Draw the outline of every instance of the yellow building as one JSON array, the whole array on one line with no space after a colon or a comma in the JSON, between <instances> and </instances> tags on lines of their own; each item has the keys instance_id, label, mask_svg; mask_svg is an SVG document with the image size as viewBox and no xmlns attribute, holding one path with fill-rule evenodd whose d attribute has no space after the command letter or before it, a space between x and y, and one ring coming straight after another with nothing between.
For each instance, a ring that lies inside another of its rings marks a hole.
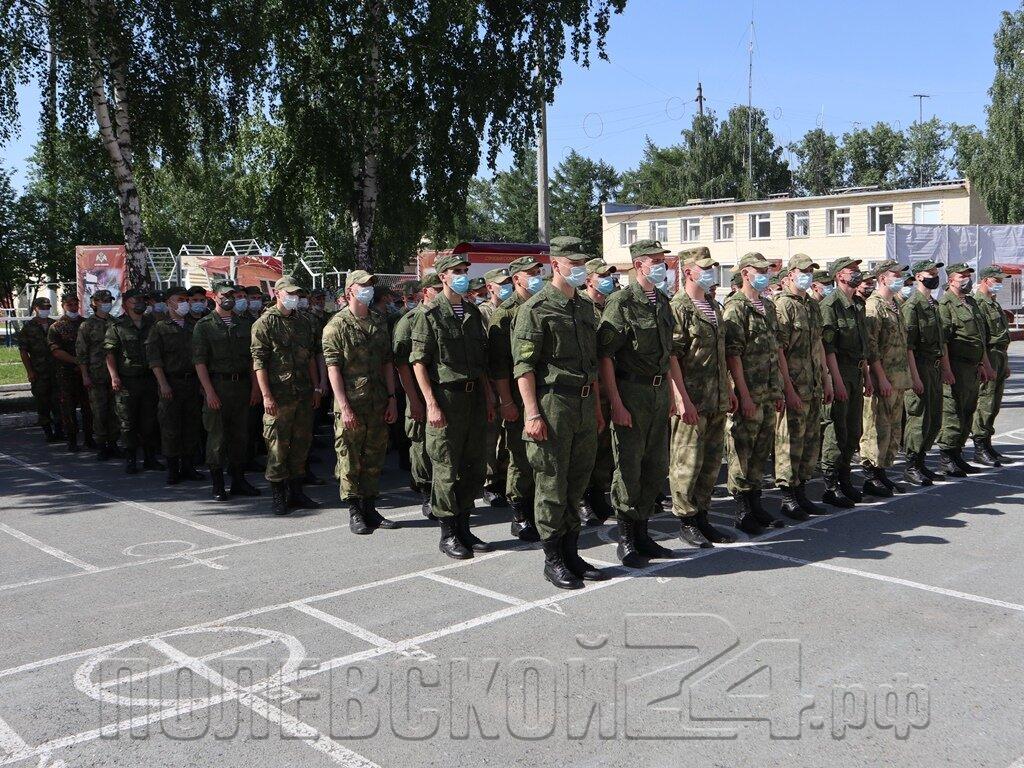
<instances>
[{"instance_id":1,"label":"yellow building","mask_svg":"<svg viewBox=\"0 0 1024 768\"><path fill-rule=\"evenodd\" d=\"M884 260L886 249L886 224L991 224L983 203L966 180L934 183L920 188L889 190L862 187L839 190L825 196L799 197L782 194L756 201L716 200L693 200L682 206L647 208L610 202L603 206L603 252L605 260L621 268L630 267L629 244L641 238L656 239L673 252L704 244L726 271L746 252L757 251L769 259L784 262L794 253L806 253L823 266L840 257L862 258L866 267ZM721 284L728 285L727 274Z\"/></svg>"}]
</instances>

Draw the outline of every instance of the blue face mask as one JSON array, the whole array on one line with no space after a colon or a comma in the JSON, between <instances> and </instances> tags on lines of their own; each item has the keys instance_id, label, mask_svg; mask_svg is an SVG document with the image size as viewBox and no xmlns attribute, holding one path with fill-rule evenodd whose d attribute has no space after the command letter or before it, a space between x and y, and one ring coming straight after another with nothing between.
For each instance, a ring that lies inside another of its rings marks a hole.
<instances>
[{"instance_id":1,"label":"blue face mask","mask_svg":"<svg viewBox=\"0 0 1024 768\"><path fill-rule=\"evenodd\" d=\"M358 288L355 294L355 298L361 303L365 305L369 305L373 299L374 293L374 289L371 285L366 287Z\"/></svg>"},{"instance_id":2,"label":"blue face mask","mask_svg":"<svg viewBox=\"0 0 1024 768\"><path fill-rule=\"evenodd\" d=\"M198 314L206 311L207 307L207 303L204 301L195 301L190 303L190 308L192 312Z\"/></svg>"},{"instance_id":3,"label":"blue face mask","mask_svg":"<svg viewBox=\"0 0 1024 768\"><path fill-rule=\"evenodd\" d=\"M835 290L835 285L825 285L822 289L823 298L832 294Z\"/></svg>"},{"instance_id":4,"label":"blue face mask","mask_svg":"<svg viewBox=\"0 0 1024 768\"><path fill-rule=\"evenodd\" d=\"M240 314L248 310L248 299L244 298L240 299L235 299L235 305L233 310L236 314Z\"/></svg>"},{"instance_id":5,"label":"blue face mask","mask_svg":"<svg viewBox=\"0 0 1024 768\"><path fill-rule=\"evenodd\" d=\"M507 299L513 294L514 288L511 283L502 284L499 288L498 293L499 300L503 301Z\"/></svg>"},{"instance_id":6,"label":"blue face mask","mask_svg":"<svg viewBox=\"0 0 1024 768\"><path fill-rule=\"evenodd\" d=\"M764 290L768 286L770 278L767 274L761 273L756 273L752 281L752 285L755 291L759 292Z\"/></svg>"},{"instance_id":7,"label":"blue face mask","mask_svg":"<svg viewBox=\"0 0 1024 768\"><path fill-rule=\"evenodd\" d=\"M813 275L806 273L800 273L795 280L796 287L802 291L807 291L811 286L813 282Z\"/></svg>"},{"instance_id":8,"label":"blue face mask","mask_svg":"<svg viewBox=\"0 0 1024 768\"><path fill-rule=\"evenodd\" d=\"M914 290L914 286L903 286L899 292L904 299L909 298L911 294Z\"/></svg>"},{"instance_id":9,"label":"blue face mask","mask_svg":"<svg viewBox=\"0 0 1024 768\"><path fill-rule=\"evenodd\" d=\"M542 277L538 275L530 277L527 283L527 289L530 294L535 294L543 288L544 282Z\"/></svg>"},{"instance_id":10,"label":"blue face mask","mask_svg":"<svg viewBox=\"0 0 1024 768\"><path fill-rule=\"evenodd\" d=\"M406 308L409 310L415 309L419 304L419 302L413 301L407 301L406 304Z\"/></svg>"},{"instance_id":11,"label":"blue face mask","mask_svg":"<svg viewBox=\"0 0 1024 768\"><path fill-rule=\"evenodd\" d=\"M572 266L569 275L565 276L565 280L574 288L579 288L585 284L587 277L585 266Z\"/></svg>"},{"instance_id":12,"label":"blue face mask","mask_svg":"<svg viewBox=\"0 0 1024 768\"><path fill-rule=\"evenodd\" d=\"M716 277L714 271L711 269L706 269L701 271L700 276L696 279L696 283L703 289L706 291L716 284Z\"/></svg>"},{"instance_id":13,"label":"blue face mask","mask_svg":"<svg viewBox=\"0 0 1024 768\"><path fill-rule=\"evenodd\" d=\"M648 280L657 286L665 281L667 274L667 268L665 263L652 265L649 273L647 276Z\"/></svg>"},{"instance_id":14,"label":"blue face mask","mask_svg":"<svg viewBox=\"0 0 1024 768\"><path fill-rule=\"evenodd\" d=\"M887 281L887 286L890 290L895 291L901 290L904 285L904 280L901 278L894 278Z\"/></svg>"},{"instance_id":15,"label":"blue face mask","mask_svg":"<svg viewBox=\"0 0 1024 768\"><path fill-rule=\"evenodd\" d=\"M614 292L616 285L614 278L609 277L605 277L597 280L597 290L602 294L606 296Z\"/></svg>"},{"instance_id":16,"label":"blue face mask","mask_svg":"<svg viewBox=\"0 0 1024 768\"><path fill-rule=\"evenodd\" d=\"M153 306L153 312L162 314L166 312L167 306L165 302L156 302Z\"/></svg>"},{"instance_id":17,"label":"blue face mask","mask_svg":"<svg viewBox=\"0 0 1024 768\"><path fill-rule=\"evenodd\" d=\"M112 302L106 302L100 304L98 308L102 312L108 314L112 311Z\"/></svg>"},{"instance_id":18,"label":"blue face mask","mask_svg":"<svg viewBox=\"0 0 1024 768\"><path fill-rule=\"evenodd\" d=\"M674 292L673 287L669 280L666 279L657 286L658 290L662 292L666 296L670 298L673 296Z\"/></svg>"},{"instance_id":19,"label":"blue face mask","mask_svg":"<svg viewBox=\"0 0 1024 768\"><path fill-rule=\"evenodd\" d=\"M248 307L250 311L259 311L262 307L262 299L248 299Z\"/></svg>"},{"instance_id":20,"label":"blue face mask","mask_svg":"<svg viewBox=\"0 0 1024 768\"><path fill-rule=\"evenodd\" d=\"M999 293L1002 289L1003 285L1000 283L992 283L989 287L990 293L995 294Z\"/></svg>"},{"instance_id":21,"label":"blue face mask","mask_svg":"<svg viewBox=\"0 0 1024 768\"><path fill-rule=\"evenodd\" d=\"M464 295L469 290L470 280L469 275L454 275L449 284L450 289L458 295Z\"/></svg>"}]
</instances>

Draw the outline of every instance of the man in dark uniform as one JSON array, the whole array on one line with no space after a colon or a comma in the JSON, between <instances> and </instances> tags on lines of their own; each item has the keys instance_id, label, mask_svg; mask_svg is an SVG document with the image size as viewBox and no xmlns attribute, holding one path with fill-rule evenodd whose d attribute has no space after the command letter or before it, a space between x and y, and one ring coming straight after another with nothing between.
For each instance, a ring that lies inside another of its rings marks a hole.
<instances>
[{"instance_id":1,"label":"man in dark uniform","mask_svg":"<svg viewBox=\"0 0 1024 768\"><path fill-rule=\"evenodd\" d=\"M985 321L988 341L987 354L995 377L981 385L973 426L974 462L989 466L1001 466L1002 457L991 444L995 420L1000 410L1006 380L1010 374L1008 361L1009 325L1002 307L997 299L997 295L1003 286L1003 280L1008 277L998 266L985 267L980 273L974 299Z\"/></svg>"},{"instance_id":2,"label":"man in dark uniform","mask_svg":"<svg viewBox=\"0 0 1024 768\"><path fill-rule=\"evenodd\" d=\"M48 331L54 322L50 317L51 303L48 298L38 297L32 303L33 316L18 333L17 343L22 361L25 368L35 401L39 424L48 443L56 442L61 439L59 409L56 390L56 363L52 355L47 338Z\"/></svg>"},{"instance_id":3,"label":"man in dark uniform","mask_svg":"<svg viewBox=\"0 0 1024 768\"><path fill-rule=\"evenodd\" d=\"M107 329L115 321L109 314L113 305L110 291L100 289L91 296L93 315L85 320L78 332L75 348L75 353L82 379L82 383L87 393L92 414L93 427L98 448L97 459L102 461L121 454L117 445L119 426L115 411L109 375L106 365L106 354L103 347Z\"/></svg>"},{"instance_id":4,"label":"man in dark uniform","mask_svg":"<svg viewBox=\"0 0 1024 768\"><path fill-rule=\"evenodd\" d=\"M63 315L48 329L47 340L57 364L56 379L63 427L68 443L68 451L75 452L79 451L77 409L81 409L85 447L95 448L92 413L76 357L76 345L79 331L84 321L79 311L79 301L77 295L72 293L64 296L62 300Z\"/></svg>"}]
</instances>

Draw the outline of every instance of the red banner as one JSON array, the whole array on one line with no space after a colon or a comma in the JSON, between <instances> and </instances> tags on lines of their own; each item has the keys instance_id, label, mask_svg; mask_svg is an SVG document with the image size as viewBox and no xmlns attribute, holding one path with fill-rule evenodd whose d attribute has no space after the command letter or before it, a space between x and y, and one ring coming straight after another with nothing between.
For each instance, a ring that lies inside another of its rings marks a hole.
<instances>
[{"instance_id":1,"label":"red banner","mask_svg":"<svg viewBox=\"0 0 1024 768\"><path fill-rule=\"evenodd\" d=\"M88 313L92 295L99 290L109 290L113 298L113 313L119 315L121 303L121 295L127 287L126 250L123 245L111 245L107 246L76 246L76 257L77 292L83 313Z\"/></svg>"}]
</instances>

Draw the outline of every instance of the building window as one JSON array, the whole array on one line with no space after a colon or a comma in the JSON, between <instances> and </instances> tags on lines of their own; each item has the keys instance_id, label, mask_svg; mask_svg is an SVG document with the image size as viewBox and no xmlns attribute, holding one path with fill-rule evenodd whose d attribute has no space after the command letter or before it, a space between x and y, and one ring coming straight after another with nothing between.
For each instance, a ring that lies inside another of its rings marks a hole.
<instances>
[{"instance_id":1,"label":"building window","mask_svg":"<svg viewBox=\"0 0 1024 768\"><path fill-rule=\"evenodd\" d=\"M628 246L637 241L637 222L627 222L620 224L620 245L624 246Z\"/></svg>"},{"instance_id":2,"label":"building window","mask_svg":"<svg viewBox=\"0 0 1024 768\"><path fill-rule=\"evenodd\" d=\"M826 209L826 231L827 235L834 236L848 235L850 232L850 207L845 207L841 208Z\"/></svg>"},{"instance_id":3,"label":"building window","mask_svg":"<svg viewBox=\"0 0 1024 768\"><path fill-rule=\"evenodd\" d=\"M893 206L890 204L874 205L868 207L868 228L870 233L884 233L886 225L894 224L893 211Z\"/></svg>"},{"instance_id":4,"label":"building window","mask_svg":"<svg viewBox=\"0 0 1024 768\"><path fill-rule=\"evenodd\" d=\"M913 203L913 224L941 224L941 204L937 201L930 201L928 202Z\"/></svg>"},{"instance_id":5,"label":"building window","mask_svg":"<svg viewBox=\"0 0 1024 768\"><path fill-rule=\"evenodd\" d=\"M731 215L714 216L714 239L717 241L729 241L733 239L734 235L734 217Z\"/></svg>"},{"instance_id":6,"label":"building window","mask_svg":"<svg viewBox=\"0 0 1024 768\"><path fill-rule=\"evenodd\" d=\"M698 217L680 219L681 242L697 242L700 238L700 218Z\"/></svg>"},{"instance_id":7,"label":"building window","mask_svg":"<svg viewBox=\"0 0 1024 768\"><path fill-rule=\"evenodd\" d=\"M808 209L799 211L794 211L787 214L787 236L790 238L802 238L809 237L810 233L810 217Z\"/></svg>"},{"instance_id":8,"label":"building window","mask_svg":"<svg viewBox=\"0 0 1024 768\"><path fill-rule=\"evenodd\" d=\"M771 237L771 228L770 213L759 213L749 214L749 239L767 239Z\"/></svg>"},{"instance_id":9,"label":"building window","mask_svg":"<svg viewBox=\"0 0 1024 768\"><path fill-rule=\"evenodd\" d=\"M668 240L668 220L651 220L649 230L651 239L663 242Z\"/></svg>"}]
</instances>

